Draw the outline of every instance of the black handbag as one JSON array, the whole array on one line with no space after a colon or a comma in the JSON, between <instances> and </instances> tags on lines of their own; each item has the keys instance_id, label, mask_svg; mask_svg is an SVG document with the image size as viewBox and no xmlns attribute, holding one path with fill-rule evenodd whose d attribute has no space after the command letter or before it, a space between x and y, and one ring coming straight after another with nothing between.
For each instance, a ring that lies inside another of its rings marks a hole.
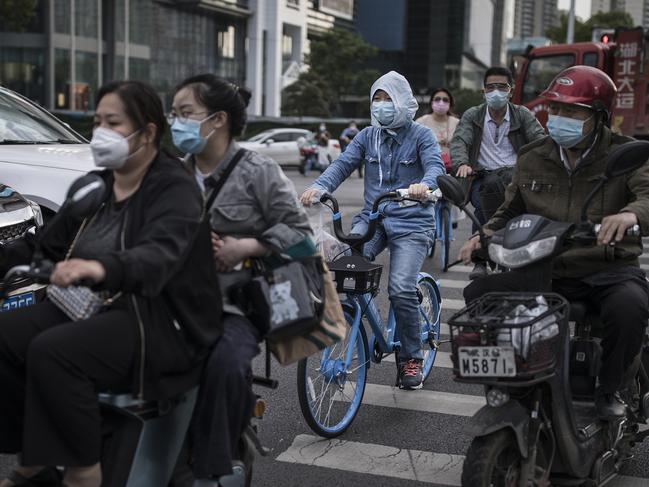
<instances>
[{"instance_id":1,"label":"black handbag","mask_svg":"<svg viewBox=\"0 0 649 487\"><path fill-rule=\"evenodd\" d=\"M259 261L255 261L253 276L250 281L233 290L232 298L242 309L246 315L268 341L275 343L311 332L318 326L323 316L325 306L324 269L322 258L318 256L285 259L281 265L271 268L266 267Z\"/></svg>"}]
</instances>

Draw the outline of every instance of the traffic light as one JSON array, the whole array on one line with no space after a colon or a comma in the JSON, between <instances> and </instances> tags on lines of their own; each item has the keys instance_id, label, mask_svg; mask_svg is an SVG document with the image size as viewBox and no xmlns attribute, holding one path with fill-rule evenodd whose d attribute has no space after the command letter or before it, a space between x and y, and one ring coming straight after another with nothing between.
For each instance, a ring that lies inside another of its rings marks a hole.
<instances>
[{"instance_id":1,"label":"traffic light","mask_svg":"<svg viewBox=\"0 0 649 487\"><path fill-rule=\"evenodd\" d=\"M591 42L600 42L606 44L614 42L615 36L615 28L610 28L594 27L592 30Z\"/></svg>"}]
</instances>

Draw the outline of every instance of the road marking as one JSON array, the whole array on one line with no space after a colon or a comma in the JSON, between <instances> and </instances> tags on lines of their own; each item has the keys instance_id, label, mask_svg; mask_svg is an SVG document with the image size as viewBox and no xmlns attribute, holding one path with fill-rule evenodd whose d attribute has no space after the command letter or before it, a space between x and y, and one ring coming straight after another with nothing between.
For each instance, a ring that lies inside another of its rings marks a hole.
<instances>
[{"instance_id":1,"label":"road marking","mask_svg":"<svg viewBox=\"0 0 649 487\"><path fill-rule=\"evenodd\" d=\"M462 289L466 287L471 281L466 280L444 279L438 279L438 283L442 290L445 288Z\"/></svg>"},{"instance_id":2,"label":"road marking","mask_svg":"<svg viewBox=\"0 0 649 487\"><path fill-rule=\"evenodd\" d=\"M301 434L295 437L290 447L275 459L281 462L313 466L365 474L374 475L448 486L460 486L464 455L460 455L403 449L383 445L336 439L329 440L310 435ZM647 487L647 478L619 476L606 485L610 487Z\"/></svg>"},{"instance_id":3,"label":"road marking","mask_svg":"<svg viewBox=\"0 0 649 487\"><path fill-rule=\"evenodd\" d=\"M430 413L442 414L466 417L471 417L482 407L486 404L485 398L481 396L434 391L422 389L417 391L405 391L395 387L376 384L367 383L363 398L363 404L368 405L393 408ZM345 384L345 395L350 398L355 383L349 382ZM340 400L343 396L335 393L334 400Z\"/></svg>"},{"instance_id":4,"label":"road marking","mask_svg":"<svg viewBox=\"0 0 649 487\"><path fill-rule=\"evenodd\" d=\"M442 301L442 310L459 310L464 308L465 306L465 301L460 299L453 299L443 298Z\"/></svg>"},{"instance_id":5,"label":"road marking","mask_svg":"<svg viewBox=\"0 0 649 487\"><path fill-rule=\"evenodd\" d=\"M277 457L278 461L298 464L302 464L373 475L454 486L459 486L464 456L403 449L381 445L349 441L337 439L327 440L309 435L298 435L288 449Z\"/></svg>"}]
</instances>

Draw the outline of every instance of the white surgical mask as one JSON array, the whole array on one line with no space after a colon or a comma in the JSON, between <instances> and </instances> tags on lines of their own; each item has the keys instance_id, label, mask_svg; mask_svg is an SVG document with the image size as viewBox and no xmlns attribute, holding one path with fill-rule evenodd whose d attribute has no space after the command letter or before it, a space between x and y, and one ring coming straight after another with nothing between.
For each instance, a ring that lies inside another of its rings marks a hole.
<instances>
[{"instance_id":1,"label":"white surgical mask","mask_svg":"<svg viewBox=\"0 0 649 487\"><path fill-rule=\"evenodd\" d=\"M140 131L138 130L126 137L113 130L101 127L99 127L94 130L90 146L94 161L96 166L111 169L118 169L122 168L128 159L142 147L138 148L134 153L129 155L129 150L128 139Z\"/></svg>"}]
</instances>

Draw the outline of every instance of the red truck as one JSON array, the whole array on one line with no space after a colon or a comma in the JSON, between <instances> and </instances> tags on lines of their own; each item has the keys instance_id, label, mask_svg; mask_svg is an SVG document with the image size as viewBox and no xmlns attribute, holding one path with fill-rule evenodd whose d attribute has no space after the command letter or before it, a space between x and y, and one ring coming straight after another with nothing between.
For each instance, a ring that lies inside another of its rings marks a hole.
<instances>
[{"instance_id":1,"label":"red truck","mask_svg":"<svg viewBox=\"0 0 649 487\"><path fill-rule=\"evenodd\" d=\"M539 97L556 75L565 68L574 65L587 65L596 67L607 73L619 88L612 113L611 126L614 131L639 138L649 138L649 43L645 39L645 33L641 27L630 29L617 29L609 43L589 42L556 45L533 48L527 51L516 77L516 83L512 101L517 104L523 104L533 112L544 126L547 120L547 102Z\"/></svg>"}]
</instances>

